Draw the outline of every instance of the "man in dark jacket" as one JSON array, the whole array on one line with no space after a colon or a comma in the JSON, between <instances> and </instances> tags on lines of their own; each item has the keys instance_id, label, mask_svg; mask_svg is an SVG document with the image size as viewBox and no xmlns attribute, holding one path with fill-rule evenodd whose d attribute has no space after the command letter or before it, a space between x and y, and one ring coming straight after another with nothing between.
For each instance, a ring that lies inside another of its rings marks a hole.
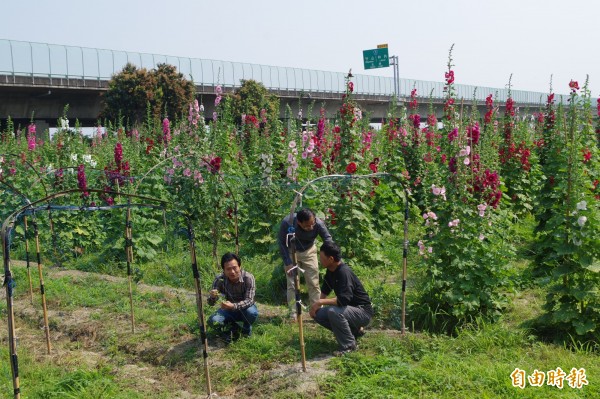
<instances>
[{"instance_id":1,"label":"man in dark jacket","mask_svg":"<svg viewBox=\"0 0 600 399\"><path fill-rule=\"evenodd\" d=\"M290 239L293 233L295 236L296 254L299 268L303 269L309 296L309 305L313 305L320 297L318 255L315 240L318 235L325 242L332 242L332 238L324 222L320 219L316 217L313 211L307 208L302 208L291 221L289 215L282 221L278 236L279 249L283 260L287 277L287 300L290 310L292 319L296 320L295 293L294 275L290 272L293 266L289 249Z\"/></svg>"},{"instance_id":2,"label":"man in dark jacket","mask_svg":"<svg viewBox=\"0 0 600 399\"><path fill-rule=\"evenodd\" d=\"M370 298L359 279L347 265L341 261L341 253L339 247L331 242L326 242L320 248L320 260L322 267L327 269L321 291L320 299L310 307L310 315L316 322L333 332L339 345L339 350L333 353L338 356L357 350L356 338L364 333L364 329L370 322L373 316L373 311ZM333 291L336 297L326 298Z\"/></svg>"}]
</instances>

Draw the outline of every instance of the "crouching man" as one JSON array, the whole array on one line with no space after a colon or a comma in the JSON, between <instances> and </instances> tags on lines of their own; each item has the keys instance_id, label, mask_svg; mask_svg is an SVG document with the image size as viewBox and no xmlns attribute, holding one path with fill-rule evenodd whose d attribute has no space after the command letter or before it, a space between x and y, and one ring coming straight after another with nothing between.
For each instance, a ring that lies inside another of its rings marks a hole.
<instances>
[{"instance_id":1,"label":"crouching man","mask_svg":"<svg viewBox=\"0 0 600 399\"><path fill-rule=\"evenodd\" d=\"M320 299L312 305L309 314L319 324L333 332L339 345L339 350L333 353L338 356L357 350L356 338L364 334L364 327L369 324L373 316L371 301L361 282L351 269L341 259L340 249L334 242L325 242L320 248L320 260L321 266L327 269L321 289ZM333 291L336 297L326 298Z\"/></svg>"},{"instance_id":2,"label":"crouching man","mask_svg":"<svg viewBox=\"0 0 600 399\"><path fill-rule=\"evenodd\" d=\"M255 277L250 273L241 269L241 260L235 253L225 253L220 260L223 271L214 281L207 301L212 307L221 296L220 309L208 318L209 327L216 329L227 343L239 337L240 329L238 322L242 322L241 332L242 336L250 336L252 332L252 325L258 317L258 312L255 302Z\"/></svg>"}]
</instances>

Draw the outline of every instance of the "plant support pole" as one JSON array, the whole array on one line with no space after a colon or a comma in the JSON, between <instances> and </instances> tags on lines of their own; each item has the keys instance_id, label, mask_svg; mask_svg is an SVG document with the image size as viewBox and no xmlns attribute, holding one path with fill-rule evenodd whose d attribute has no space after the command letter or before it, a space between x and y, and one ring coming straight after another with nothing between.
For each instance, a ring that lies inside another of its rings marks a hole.
<instances>
[{"instance_id":1,"label":"plant support pole","mask_svg":"<svg viewBox=\"0 0 600 399\"><path fill-rule=\"evenodd\" d=\"M406 318L406 293L407 271L407 264L408 242L408 220L409 212L408 199L405 193L404 227L403 257L403 267L402 290L402 326L401 335L404 335L406 331L405 316Z\"/></svg>"},{"instance_id":2,"label":"plant support pole","mask_svg":"<svg viewBox=\"0 0 600 399\"><path fill-rule=\"evenodd\" d=\"M208 397L212 396L212 392L210 376L208 364L208 344L206 332L206 323L203 310L202 295L202 291L200 282L200 278L197 263L195 244L195 236L191 220L188 219L188 232L191 260L191 264L195 283L198 320L202 344L204 368Z\"/></svg>"},{"instance_id":3,"label":"plant support pole","mask_svg":"<svg viewBox=\"0 0 600 399\"><path fill-rule=\"evenodd\" d=\"M305 345L303 333L303 328L302 309L300 293L300 280L298 270L299 272L298 266L293 270L294 276L295 297L296 303L296 312L297 322L299 329L299 337L301 353L302 367L303 372L306 372L306 362ZM295 236L290 241L290 252L293 266L297 266L297 258L295 242Z\"/></svg>"},{"instance_id":4,"label":"plant support pole","mask_svg":"<svg viewBox=\"0 0 600 399\"><path fill-rule=\"evenodd\" d=\"M11 367L13 382L13 391L15 399L20 399L20 387L18 365L17 347L14 323L13 294L13 290L16 284L14 281L10 268L9 249L8 237L10 236L10 230L8 230L7 234L2 236L2 241L4 256L4 285L6 288L7 310L8 322L8 341Z\"/></svg>"},{"instance_id":5,"label":"plant support pole","mask_svg":"<svg viewBox=\"0 0 600 399\"><path fill-rule=\"evenodd\" d=\"M132 333L135 333L135 321L133 303L132 284L132 280L131 265L133 262L133 252L132 248L133 244L132 239L132 229L131 212L131 208L129 207L127 208L126 217L125 240L126 261L127 263L128 286L129 290L130 312L131 325Z\"/></svg>"},{"instance_id":6,"label":"plant support pole","mask_svg":"<svg viewBox=\"0 0 600 399\"><path fill-rule=\"evenodd\" d=\"M24 216L24 230L26 258L26 266L29 285L30 300L32 305L33 305L33 286L31 277L30 262L29 253L28 230L27 218L28 217Z\"/></svg>"},{"instance_id":7,"label":"plant support pole","mask_svg":"<svg viewBox=\"0 0 600 399\"><path fill-rule=\"evenodd\" d=\"M36 251L38 271L40 283L40 292L42 300L43 313L45 333L46 337L47 349L48 354L52 353L51 352L51 348L49 327L47 309L45 290L44 282L43 277L41 260L39 238L39 233L37 223L35 220L32 223L34 229L34 233L36 246Z\"/></svg>"}]
</instances>

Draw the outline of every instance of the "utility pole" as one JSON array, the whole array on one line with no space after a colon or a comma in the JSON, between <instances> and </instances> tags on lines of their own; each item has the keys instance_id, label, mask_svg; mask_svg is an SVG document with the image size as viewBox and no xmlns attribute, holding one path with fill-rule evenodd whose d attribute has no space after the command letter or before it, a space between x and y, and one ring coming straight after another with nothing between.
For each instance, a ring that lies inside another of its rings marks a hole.
<instances>
[{"instance_id":1,"label":"utility pole","mask_svg":"<svg viewBox=\"0 0 600 399\"><path fill-rule=\"evenodd\" d=\"M400 92L399 71L399 67L398 56L394 55L390 57L391 62L389 64L393 66L394 80L394 94L397 102L401 101L400 100Z\"/></svg>"}]
</instances>

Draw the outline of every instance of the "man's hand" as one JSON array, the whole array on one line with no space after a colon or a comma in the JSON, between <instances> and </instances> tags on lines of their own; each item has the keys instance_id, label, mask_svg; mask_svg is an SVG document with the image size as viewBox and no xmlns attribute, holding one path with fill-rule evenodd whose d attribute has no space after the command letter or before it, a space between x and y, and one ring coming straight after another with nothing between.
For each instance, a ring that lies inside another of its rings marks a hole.
<instances>
[{"instance_id":1,"label":"man's hand","mask_svg":"<svg viewBox=\"0 0 600 399\"><path fill-rule=\"evenodd\" d=\"M322 307L322 305L319 300L312 305L309 311L309 315L314 319L316 316L317 311Z\"/></svg>"},{"instance_id":2,"label":"man's hand","mask_svg":"<svg viewBox=\"0 0 600 399\"><path fill-rule=\"evenodd\" d=\"M286 275L287 273L288 275L293 266L291 263L290 265L286 265L285 268Z\"/></svg>"},{"instance_id":3,"label":"man's hand","mask_svg":"<svg viewBox=\"0 0 600 399\"><path fill-rule=\"evenodd\" d=\"M221 309L226 310L234 310L234 304L229 301L225 301L221 303Z\"/></svg>"}]
</instances>

